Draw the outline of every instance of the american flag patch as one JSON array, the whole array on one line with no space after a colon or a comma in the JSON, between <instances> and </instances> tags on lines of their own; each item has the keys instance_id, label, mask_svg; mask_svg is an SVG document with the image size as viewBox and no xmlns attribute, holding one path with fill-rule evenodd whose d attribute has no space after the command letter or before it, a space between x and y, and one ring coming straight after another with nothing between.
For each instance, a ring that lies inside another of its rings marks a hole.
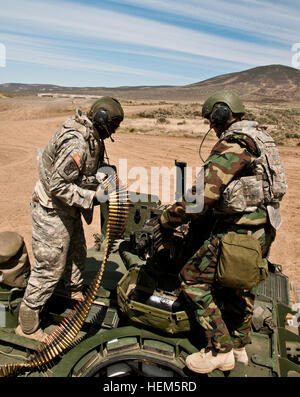
<instances>
[{"instance_id":1,"label":"american flag patch","mask_svg":"<svg viewBox=\"0 0 300 397\"><path fill-rule=\"evenodd\" d=\"M74 157L73 155L73 159L79 168L81 168L82 164L82 161L80 155L77 153Z\"/></svg>"}]
</instances>

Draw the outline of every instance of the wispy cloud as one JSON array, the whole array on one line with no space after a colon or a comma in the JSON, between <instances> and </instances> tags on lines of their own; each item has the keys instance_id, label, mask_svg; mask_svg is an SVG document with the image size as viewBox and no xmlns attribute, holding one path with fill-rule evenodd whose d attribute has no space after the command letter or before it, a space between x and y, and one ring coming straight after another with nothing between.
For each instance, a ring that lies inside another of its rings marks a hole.
<instances>
[{"instance_id":1,"label":"wispy cloud","mask_svg":"<svg viewBox=\"0 0 300 397\"><path fill-rule=\"evenodd\" d=\"M274 5L268 1L250 0L230 1L210 0L209 4L201 0L146 0L122 0L123 8L118 6L119 2L113 0L95 5L69 1L46 0L42 2L34 0L10 0L1 11L0 22L0 41L6 44L8 61L28 62L73 70L84 69L90 71L102 71L139 77L144 76L145 80L178 83L183 79L187 82L192 82L192 72L188 73L188 68L182 69L182 65L189 65L192 71L198 67L207 70L211 65L213 70L231 67L248 67L276 63L289 64L291 56L290 47L298 38L294 36L298 29L298 18L289 1L283 5Z\"/></svg>"},{"instance_id":2,"label":"wispy cloud","mask_svg":"<svg viewBox=\"0 0 300 397\"><path fill-rule=\"evenodd\" d=\"M23 61L51 66L60 67L66 69L77 69L87 71L106 71L111 73L144 76L166 78L170 78L170 73L154 72L150 70L140 68L132 68L112 63L107 63L99 61L100 60L95 61L84 58L74 56L70 56L67 57L59 51L55 41L29 38L23 37L19 35L9 34L3 34L4 41L10 43L10 50L9 59L13 61L19 62ZM173 75L174 78L182 77L179 75Z\"/></svg>"},{"instance_id":3,"label":"wispy cloud","mask_svg":"<svg viewBox=\"0 0 300 397\"><path fill-rule=\"evenodd\" d=\"M198 22L226 28L239 31L248 34L250 33L261 39L270 39L280 43L285 43L289 44L297 39L296 34L299 30L299 4L295 1L277 2L273 0L233 0L229 1L219 0L187 0L149 0L123 0L123 3L148 9L175 15L182 17L187 17Z\"/></svg>"},{"instance_id":4,"label":"wispy cloud","mask_svg":"<svg viewBox=\"0 0 300 397\"><path fill-rule=\"evenodd\" d=\"M20 6L24 1L16 0L11 0L1 15L9 20L13 19L21 21L20 30L26 30L28 34L37 28L42 30L47 34L53 33L82 38L90 38L94 40L106 40L180 52L237 62L244 62L252 65L276 62L285 54L281 49L267 48L263 45L244 41L237 38L233 39L190 29L111 11L103 10L90 6L78 5L73 6L69 3L56 1L37 3L33 1L26 1L30 13ZM28 24L22 26L24 22Z\"/></svg>"}]
</instances>

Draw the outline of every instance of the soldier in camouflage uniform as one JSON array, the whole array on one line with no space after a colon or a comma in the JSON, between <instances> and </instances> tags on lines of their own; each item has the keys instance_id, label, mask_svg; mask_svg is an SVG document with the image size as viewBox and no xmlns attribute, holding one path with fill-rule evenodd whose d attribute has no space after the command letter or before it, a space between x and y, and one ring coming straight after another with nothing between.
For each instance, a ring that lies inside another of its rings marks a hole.
<instances>
[{"instance_id":1,"label":"soldier in camouflage uniform","mask_svg":"<svg viewBox=\"0 0 300 397\"><path fill-rule=\"evenodd\" d=\"M19 325L16 329L17 334L42 341L47 337L39 326L39 314L61 278L64 282L66 291L71 299L82 299L83 274L86 256L86 245L81 217L81 213L89 225L92 220L94 206L98 202L96 193L99 183L96 177L97 170L103 165L105 149L103 141L115 132L124 116L123 110L120 104L116 99L109 97L102 97L93 104L87 115L77 110L74 118L67 119L50 140L45 149L38 154L38 164L39 178L33 193L31 203L32 225L32 247L35 260L20 309L19 316Z\"/></svg>"},{"instance_id":2,"label":"soldier in camouflage uniform","mask_svg":"<svg viewBox=\"0 0 300 397\"><path fill-rule=\"evenodd\" d=\"M217 368L228 371L234 367L234 358L247 365L248 359L245 348L250 341L250 332L256 287L249 290L222 287L216 279L216 270L221 247L221 239L230 231L254 236L260 243L263 258L267 257L277 229L280 225L279 203L287 188L284 170L276 147L273 140L257 122L241 120L245 110L240 98L230 92L220 90L207 99L202 110L203 117L207 118L219 139L204 164L204 205L202 211L198 213L187 211L188 207L195 204L184 201L178 202L170 206L163 212L160 221L164 228L173 228L188 222L201 222L201 217L208 211L213 211L215 220L210 236L199 248L183 267L180 274L183 291L195 314L197 321L205 333L208 347L187 357L186 364L190 370L200 373L208 373Z\"/></svg>"}]
</instances>

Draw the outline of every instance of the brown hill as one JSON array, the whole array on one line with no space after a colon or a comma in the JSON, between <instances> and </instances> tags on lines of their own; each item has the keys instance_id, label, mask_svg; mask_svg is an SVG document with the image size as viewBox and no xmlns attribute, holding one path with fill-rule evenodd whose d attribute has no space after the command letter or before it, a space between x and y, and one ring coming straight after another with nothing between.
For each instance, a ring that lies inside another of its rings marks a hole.
<instances>
[{"instance_id":1,"label":"brown hill","mask_svg":"<svg viewBox=\"0 0 300 397\"><path fill-rule=\"evenodd\" d=\"M300 85L300 70L294 68L281 65L271 65L258 67L239 72L221 75L204 81L186 86L186 89L196 90L203 95L206 96L216 90L223 89L233 90L247 100L255 100L265 98L269 98L273 100L292 100L300 98L300 93L299 89Z\"/></svg>"},{"instance_id":2,"label":"brown hill","mask_svg":"<svg viewBox=\"0 0 300 397\"><path fill-rule=\"evenodd\" d=\"M185 86L146 86L109 88L103 87L65 87L54 85L8 83L0 85L0 93L11 95L27 95L39 93L56 93L100 95L112 95L122 98L141 100L151 99L158 100L203 100L214 91L222 89L226 89L233 90L245 100L252 101L294 101L300 99L300 70L291 67L280 65L270 65L252 68L244 71L226 74Z\"/></svg>"}]
</instances>

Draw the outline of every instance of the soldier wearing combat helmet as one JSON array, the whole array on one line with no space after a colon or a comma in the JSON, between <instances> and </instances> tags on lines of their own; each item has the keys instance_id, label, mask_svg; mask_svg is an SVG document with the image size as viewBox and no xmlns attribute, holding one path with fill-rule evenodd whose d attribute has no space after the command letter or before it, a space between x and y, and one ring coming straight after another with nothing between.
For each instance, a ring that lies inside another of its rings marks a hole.
<instances>
[{"instance_id":1,"label":"soldier wearing combat helmet","mask_svg":"<svg viewBox=\"0 0 300 397\"><path fill-rule=\"evenodd\" d=\"M34 189L31 202L32 226L32 243L34 262L19 312L19 324L15 331L17 334L42 341L47 336L40 327L39 314L60 280L64 281L67 293L71 299L82 299L83 275L86 256L86 245L81 217L82 214L89 225L92 221L93 209L98 202L99 181L96 177L97 171L103 164L105 151L104 140L112 137L124 117L123 109L116 99L109 97L102 97L93 104L87 115L77 109L74 117L66 120L49 141L44 150L39 152L38 159L39 179Z\"/></svg>"},{"instance_id":2,"label":"soldier wearing combat helmet","mask_svg":"<svg viewBox=\"0 0 300 397\"><path fill-rule=\"evenodd\" d=\"M203 240L199 240L198 250L190 258L183 267L180 273L183 292L195 314L196 320L205 334L207 342L206 348L187 357L186 364L189 369L198 373L209 373L215 369L230 370L235 366L235 359L245 364L249 363L245 347L250 341L250 333L256 286L267 273L267 257L276 232L281 222L279 204L287 189L285 174L275 143L270 135L254 121L241 120L246 110L240 98L232 92L218 91L209 97L203 105L202 114L208 121L219 139L202 167L204 182L203 186L204 204L199 213L191 211L193 204L184 200L171 205L165 210L160 218L161 228L173 229L182 224L191 222L199 226L199 237L208 226L201 222L207 213L212 213L214 219L210 232ZM254 258L258 258L254 264Z\"/></svg>"}]
</instances>

